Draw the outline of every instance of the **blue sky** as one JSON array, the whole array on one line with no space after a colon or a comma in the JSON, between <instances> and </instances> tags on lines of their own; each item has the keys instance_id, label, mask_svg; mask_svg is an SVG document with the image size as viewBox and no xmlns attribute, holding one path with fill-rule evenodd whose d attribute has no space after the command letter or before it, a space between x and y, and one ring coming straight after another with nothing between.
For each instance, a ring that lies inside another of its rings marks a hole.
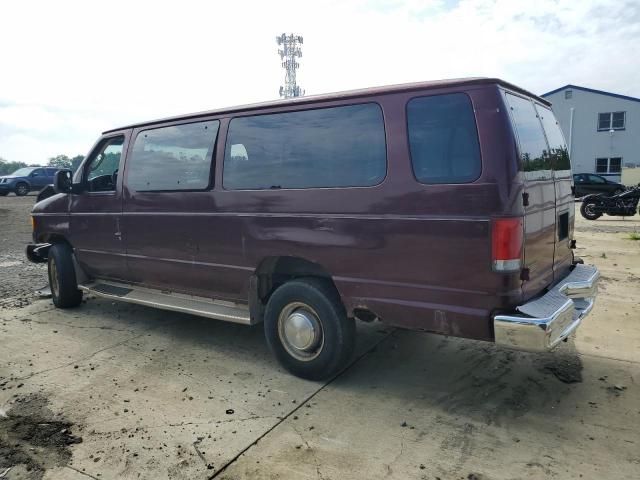
<instances>
[{"instance_id":1,"label":"blue sky","mask_svg":"<svg viewBox=\"0 0 640 480\"><path fill-rule=\"evenodd\" d=\"M63 1L6 2L0 20L0 40L3 50L0 78L0 158L43 164L50 156L85 154L102 130L140 120L276 98L283 77L274 36L286 31L304 35L305 40L298 79L308 94L420 80L474 76L498 76L540 94L568 83L640 97L640 2L592 0L484 1L401 0L255 1L110 1L108 8L99 8L95 2Z\"/></svg>"}]
</instances>

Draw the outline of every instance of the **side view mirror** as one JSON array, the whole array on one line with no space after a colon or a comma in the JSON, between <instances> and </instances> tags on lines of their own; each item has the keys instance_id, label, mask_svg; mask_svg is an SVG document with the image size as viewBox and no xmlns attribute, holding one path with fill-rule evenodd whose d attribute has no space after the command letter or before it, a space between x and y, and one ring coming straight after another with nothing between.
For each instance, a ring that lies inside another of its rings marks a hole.
<instances>
[{"instance_id":1,"label":"side view mirror","mask_svg":"<svg viewBox=\"0 0 640 480\"><path fill-rule=\"evenodd\" d=\"M56 193L75 193L75 191L72 178L73 174L71 170L67 169L57 171L54 177L53 187Z\"/></svg>"}]
</instances>

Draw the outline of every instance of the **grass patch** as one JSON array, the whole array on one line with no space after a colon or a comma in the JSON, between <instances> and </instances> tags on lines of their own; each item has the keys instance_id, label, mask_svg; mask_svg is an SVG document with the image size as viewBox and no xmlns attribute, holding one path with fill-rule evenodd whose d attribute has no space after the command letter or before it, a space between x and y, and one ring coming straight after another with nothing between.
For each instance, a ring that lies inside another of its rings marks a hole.
<instances>
[{"instance_id":1,"label":"grass patch","mask_svg":"<svg viewBox=\"0 0 640 480\"><path fill-rule=\"evenodd\" d=\"M640 240L640 233L637 232L633 232L628 235L628 239L636 241Z\"/></svg>"}]
</instances>

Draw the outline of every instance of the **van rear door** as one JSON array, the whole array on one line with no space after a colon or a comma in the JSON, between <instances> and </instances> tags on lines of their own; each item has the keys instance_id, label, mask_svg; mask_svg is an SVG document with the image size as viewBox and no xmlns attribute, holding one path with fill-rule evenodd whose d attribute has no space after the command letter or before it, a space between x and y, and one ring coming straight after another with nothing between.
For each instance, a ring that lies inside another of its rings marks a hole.
<instances>
[{"instance_id":1,"label":"van rear door","mask_svg":"<svg viewBox=\"0 0 640 480\"><path fill-rule=\"evenodd\" d=\"M572 190L573 182L570 160L566 143L558 121L549 107L536 102L535 106L544 130L552 162L556 202L556 228L554 258L554 281L557 282L568 274L573 260L571 245L573 234L575 210L575 198Z\"/></svg>"},{"instance_id":2,"label":"van rear door","mask_svg":"<svg viewBox=\"0 0 640 480\"><path fill-rule=\"evenodd\" d=\"M523 295L525 300L539 293L554 281L554 258L556 243L556 190L552 162L543 128L534 104L530 98L506 91L505 96L517 142L520 164L524 181L523 202L525 214L524 221L524 262L523 267L527 273L522 284Z\"/></svg>"}]
</instances>

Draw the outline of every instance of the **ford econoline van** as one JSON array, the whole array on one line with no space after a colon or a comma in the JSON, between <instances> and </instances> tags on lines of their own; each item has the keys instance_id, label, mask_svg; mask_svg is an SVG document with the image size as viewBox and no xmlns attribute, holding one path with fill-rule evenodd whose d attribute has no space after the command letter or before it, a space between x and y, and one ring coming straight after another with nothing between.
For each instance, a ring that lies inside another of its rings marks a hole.
<instances>
[{"instance_id":1,"label":"ford econoline van","mask_svg":"<svg viewBox=\"0 0 640 480\"><path fill-rule=\"evenodd\" d=\"M570 162L562 133L547 101L502 80L473 78L399 85L242 106L140 123L104 132L72 178L70 170L56 174L56 194L37 203L33 210L33 243L26 248L30 261L47 262L53 301L58 308L78 307L84 291L112 299L250 325L263 322L267 343L284 368L299 376L316 380L337 373L351 357L356 332L354 320L377 321L403 328L490 341L507 348L535 351L550 350L573 333L593 307L600 272L574 258L574 199Z\"/></svg>"}]
</instances>

